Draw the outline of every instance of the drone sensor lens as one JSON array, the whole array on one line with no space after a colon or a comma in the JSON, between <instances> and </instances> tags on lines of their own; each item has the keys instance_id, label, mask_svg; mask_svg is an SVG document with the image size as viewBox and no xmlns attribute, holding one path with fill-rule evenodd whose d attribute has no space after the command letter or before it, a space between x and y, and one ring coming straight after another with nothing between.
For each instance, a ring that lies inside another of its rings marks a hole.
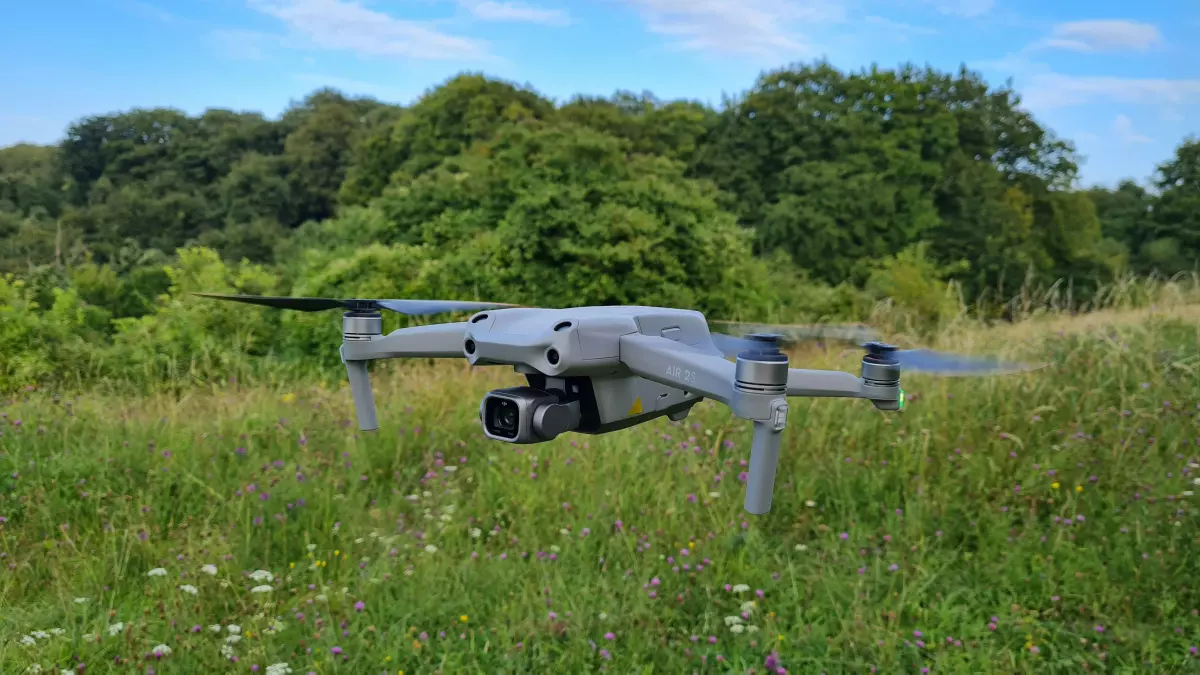
<instances>
[{"instance_id":1,"label":"drone sensor lens","mask_svg":"<svg viewBox=\"0 0 1200 675\"><path fill-rule=\"evenodd\" d=\"M476 350L476 346L475 342L471 339L467 339L464 344L464 347L467 354L474 354Z\"/></svg>"},{"instance_id":2,"label":"drone sensor lens","mask_svg":"<svg viewBox=\"0 0 1200 675\"><path fill-rule=\"evenodd\" d=\"M547 352L546 356L548 361L551 365L557 365L560 359L560 355L556 349L551 348Z\"/></svg>"}]
</instances>

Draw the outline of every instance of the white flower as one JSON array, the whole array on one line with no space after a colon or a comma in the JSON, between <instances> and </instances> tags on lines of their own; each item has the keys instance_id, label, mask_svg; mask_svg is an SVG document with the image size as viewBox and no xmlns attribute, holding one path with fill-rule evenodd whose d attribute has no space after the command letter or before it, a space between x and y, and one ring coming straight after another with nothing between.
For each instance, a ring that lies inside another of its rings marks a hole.
<instances>
[{"instance_id":1,"label":"white flower","mask_svg":"<svg viewBox=\"0 0 1200 675\"><path fill-rule=\"evenodd\" d=\"M1183 496L1188 497L1193 496L1193 492L1191 491L1185 491L1181 494L1183 494Z\"/></svg>"},{"instance_id":2,"label":"white flower","mask_svg":"<svg viewBox=\"0 0 1200 675\"><path fill-rule=\"evenodd\" d=\"M62 670L61 672L60 670L60 675L75 675L75 671L73 670Z\"/></svg>"},{"instance_id":3,"label":"white flower","mask_svg":"<svg viewBox=\"0 0 1200 675\"><path fill-rule=\"evenodd\" d=\"M811 508L816 506L816 502L812 500L806 500L805 504L806 506Z\"/></svg>"},{"instance_id":4,"label":"white flower","mask_svg":"<svg viewBox=\"0 0 1200 675\"><path fill-rule=\"evenodd\" d=\"M328 597L324 594L319 594L314 598L319 602L326 602Z\"/></svg>"},{"instance_id":5,"label":"white flower","mask_svg":"<svg viewBox=\"0 0 1200 675\"><path fill-rule=\"evenodd\" d=\"M198 594L198 589L194 586L187 584L179 585L179 589L184 592L189 594L196 595Z\"/></svg>"},{"instance_id":6,"label":"white flower","mask_svg":"<svg viewBox=\"0 0 1200 675\"><path fill-rule=\"evenodd\" d=\"M808 550L808 547L804 544L798 544L795 546L795 550L799 552L803 552Z\"/></svg>"},{"instance_id":7,"label":"white flower","mask_svg":"<svg viewBox=\"0 0 1200 675\"><path fill-rule=\"evenodd\" d=\"M1200 486L1200 478L1196 478L1193 482L1194 485Z\"/></svg>"},{"instance_id":8,"label":"white flower","mask_svg":"<svg viewBox=\"0 0 1200 675\"><path fill-rule=\"evenodd\" d=\"M84 642L89 642L87 643L93 642L97 639L97 635L93 633L87 633L82 636Z\"/></svg>"},{"instance_id":9,"label":"white flower","mask_svg":"<svg viewBox=\"0 0 1200 675\"><path fill-rule=\"evenodd\" d=\"M231 645L225 644L220 647L220 652L223 657L227 659L231 659L234 655L234 651Z\"/></svg>"},{"instance_id":10,"label":"white flower","mask_svg":"<svg viewBox=\"0 0 1200 675\"><path fill-rule=\"evenodd\" d=\"M209 630L214 633L219 633L222 629L220 625L218 624L213 624L208 627Z\"/></svg>"},{"instance_id":11,"label":"white flower","mask_svg":"<svg viewBox=\"0 0 1200 675\"><path fill-rule=\"evenodd\" d=\"M151 577L162 576L166 576L167 572L164 568L153 568L146 574Z\"/></svg>"},{"instance_id":12,"label":"white flower","mask_svg":"<svg viewBox=\"0 0 1200 675\"><path fill-rule=\"evenodd\" d=\"M67 632L61 628L52 628L48 630L52 635L57 636L62 636Z\"/></svg>"},{"instance_id":13,"label":"white flower","mask_svg":"<svg viewBox=\"0 0 1200 675\"><path fill-rule=\"evenodd\" d=\"M42 669L40 665L35 663L27 667L25 671L27 673L35 674L37 673L41 673Z\"/></svg>"},{"instance_id":14,"label":"white flower","mask_svg":"<svg viewBox=\"0 0 1200 675\"><path fill-rule=\"evenodd\" d=\"M263 581L270 582L274 580L273 574L268 571L262 570L257 570L250 574L249 578L254 581Z\"/></svg>"},{"instance_id":15,"label":"white flower","mask_svg":"<svg viewBox=\"0 0 1200 675\"><path fill-rule=\"evenodd\" d=\"M750 590L749 586L745 584L738 584L732 587L732 591L736 593L741 593L746 592Z\"/></svg>"},{"instance_id":16,"label":"white flower","mask_svg":"<svg viewBox=\"0 0 1200 675\"><path fill-rule=\"evenodd\" d=\"M746 626L747 632L754 633L752 632L756 632L760 629L757 626L751 625Z\"/></svg>"},{"instance_id":17,"label":"white flower","mask_svg":"<svg viewBox=\"0 0 1200 675\"><path fill-rule=\"evenodd\" d=\"M727 626L731 626L742 623L741 617L734 615L725 617L724 621Z\"/></svg>"},{"instance_id":18,"label":"white flower","mask_svg":"<svg viewBox=\"0 0 1200 675\"><path fill-rule=\"evenodd\" d=\"M236 634L231 634L233 635L229 635L225 638L225 642L229 644L234 644L238 642L242 639L240 635Z\"/></svg>"},{"instance_id":19,"label":"white flower","mask_svg":"<svg viewBox=\"0 0 1200 675\"><path fill-rule=\"evenodd\" d=\"M437 547L431 544L429 544L424 547L424 550L428 553L436 553L438 549L437 548Z\"/></svg>"},{"instance_id":20,"label":"white flower","mask_svg":"<svg viewBox=\"0 0 1200 675\"><path fill-rule=\"evenodd\" d=\"M160 644L152 649L151 652L157 656L165 656L169 655L172 651L170 647L164 644Z\"/></svg>"},{"instance_id":21,"label":"white flower","mask_svg":"<svg viewBox=\"0 0 1200 675\"><path fill-rule=\"evenodd\" d=\"M603 620L607 620L608 616L605 612L600 612L599 615L599 619L603 621Z\"/></svg>"},{"instance_id":22,"label":"white flower","mask_svg":"<svg viewBox=\"0 0 1200 675\"><path fill-rule=\"evenodd\" d=\"M250 590L251 593L267 593L272 591L274 589L268 585L260 585L255 587Z\"/></svg>"},{"instance_id":23,"label":"white flower","mask_svg":"<svg viewBox=\"0 0 1200 675\"><path fill-rule=\"evenodd\" d=\"M114 636L122 632L123 632L125 626L122 621L108 626L107 630L110 636Z\"/></svg>"},{"instance_id":24,"label":"white flower","mask_svg":"<svg viewBox=\"0 0 1200 675\"><path fill-rule=\"evenodd\" d=\"M481 528L471 528L469 533L472 538L479 538L482 534Z\"/></svg>"},{"instance_id":25,"label":"white flower","mask_svg":"<svg viewBox=\"0 0 1200 675\"><path fill-rule=\"evenodd\" d=\"M76 604L85 604L89 599L85 597L77 597L73 599Z\"/></svg>"},{"instance_id":26,"label":"white flower","mask_svg":"<svg viewBox=\"0 0 1200 675\"><path fill-rule=\"evenodd\" d=\"M36 644L36 640L32 636L26 635L21 638L21 642L23 645L32 646Z\"/></svg>"},{"instance_id":27,"label":"white flower","mask_svg":"<svg viewBox=\"0 0 1200 675\"><path fill-rule=\"evenodd\" d=\"M234 634L237 634L241 632L240 626L236 625L227 625L226 628L227 632Z\"/></svg>"},{"instance_id":28,"label":"white flower","mask_svg":"<svg viewBox=\"0 0 1200 675\"><path fill-rule=\"evenodd\" d=\"M267 666L265 673L265 675L286 675L293 672L289 665L286 663L275 663Z\"/></svg>"},{"instance_id":29,"label":"white flower","mask_svg":"<svg viewBox=\"0 0 1200 675\"><path fill-rule=\"evenodd\" d=\"M218 573L217 566L210 564L206 564L201 567L201 572L214 576Z\"/></svg>"},{"instance_id":30,"label":"white flower","mask_svg":"<svg viewBox=\"0 0 1200 675\"><path fill-rule=\"evenodd\" d=\"M734 624L729 627L732 633L738 634L742 633L746 627L739 623L738 624Z\"/></svg>"},{"instance_id":31,"label":"white flower","mask_svg":"<svg viewBox=\"0 0 1200 675\"><path fill-rule=\"evenodd\" d=\"M454 465L448 465L444 467L444 471L447 472L452 472L450 473L457 471L458 467Z\"/></svg>"},{"instance_id":32,"label":"white flower","mask_svg":"<svg viewBox=\"0 0 1200 675\"><path fill-rule=\"evenodd\" d=\"M44 631L39 630L31 631L32 636L38 639L47 639L50 637L48 633Z\"/></svg>"},{"instance_id":33,"label":"white flower","mask_svg":"<svg viewBox=\"0 0 1200 675\"><path fill-rule=\"evenodd\" d=\"M741 611L746 612L751 612L755 609L756 605L755 601L752 600L744 602L741 606Z\"/></svg>"}]
</instances>

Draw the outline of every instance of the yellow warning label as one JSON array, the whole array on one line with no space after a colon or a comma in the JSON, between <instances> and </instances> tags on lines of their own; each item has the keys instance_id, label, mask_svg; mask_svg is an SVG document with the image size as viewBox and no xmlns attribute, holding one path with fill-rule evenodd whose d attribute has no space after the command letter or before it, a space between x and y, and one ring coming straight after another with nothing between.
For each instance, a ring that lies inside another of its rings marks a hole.
<instances>
[{"instance_id":1,"label":"yellow warning label","mask_svg":"<svg viewBox=\"0 0 1200 675\"><path fill-rule=\"evenodd\" d=\"M641 399L638 397L628 412L626 416L630 416L637 415L643 413L643 408Z\"/></svg>"}]
</instances>

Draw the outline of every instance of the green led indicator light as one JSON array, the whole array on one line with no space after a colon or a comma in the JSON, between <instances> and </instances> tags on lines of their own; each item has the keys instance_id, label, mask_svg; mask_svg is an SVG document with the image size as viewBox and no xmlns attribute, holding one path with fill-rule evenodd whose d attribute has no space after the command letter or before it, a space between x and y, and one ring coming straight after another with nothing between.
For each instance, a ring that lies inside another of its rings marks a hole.
<instances>
[{"instance_id":1,"label":"green led indicator light","mask_svg":"<svg viewBox=\"0 0 1200 675\"><path fill-rule=\"evenodd\" d=\"M899 391L899 407L898 409L902 410L904 406L905 402L905 394L902 388Z\"/></svg>"}]
</instances>

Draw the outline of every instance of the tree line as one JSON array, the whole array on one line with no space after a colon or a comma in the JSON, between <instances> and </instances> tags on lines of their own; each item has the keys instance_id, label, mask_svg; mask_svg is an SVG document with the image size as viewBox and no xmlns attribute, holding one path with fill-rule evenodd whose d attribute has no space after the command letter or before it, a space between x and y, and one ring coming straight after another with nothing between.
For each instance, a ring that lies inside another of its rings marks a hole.
<instances>
[{"instance_id":1,"label":"tree line","mask_svg":"<svg viewBox=\"0 0 1200 675\"><path fill-rule=\"evenodd\" d=\"M172 109L135 110L82 118L56 146L20 145L0 150L0 293L10 328L0 330L0 348L18 347L16 324L62 319L62 342L114 345L141 331L170 331L164 315L183 311L183 292L197 290L345 296L482 298L548 306L639 303L695 307L717 318L852 318L876 297L896 297L933 317L942 287L952 281L968 301L994 313L1022 285L1068 279L1080 298L1122 274L1173 273L1195 269L1200 257L1200 140L1186 139L1147 186L1125 181L1115 189L1077 189L1078 159L1073 145L1037 123L1010 87L993 87L967 68L951 74L914 66L846 72L815 62L763 73L749 90L717 107L627 92L555 103L529 88L475 74L462 74L432 89L409 108L319 89L278 117L212 108L194 117ZM194 330L236 331L232 314L196 315ZM289 353L312 353L321 343L295 338ZM310 319L271 318L271 327Z\"/></svg>"}]
</instances>

